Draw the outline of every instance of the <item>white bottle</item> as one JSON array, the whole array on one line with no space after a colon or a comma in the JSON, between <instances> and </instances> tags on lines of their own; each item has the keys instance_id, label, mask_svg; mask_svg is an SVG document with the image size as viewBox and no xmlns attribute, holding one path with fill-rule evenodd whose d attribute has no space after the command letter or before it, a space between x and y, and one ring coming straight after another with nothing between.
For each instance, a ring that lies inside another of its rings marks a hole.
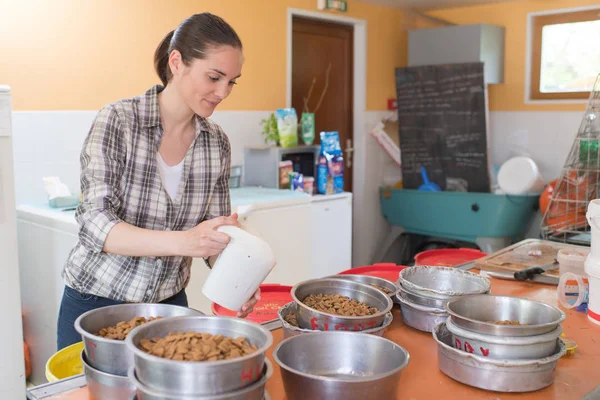
<instances>
[{"instance_id":1,"label":"white bottle","mask_svg":"<svg viewBox=\"0 0 600 400\"><path fill-rule=\"evenodd\" d=\"M262 239L237 227L229 226L222 226L217 230L230 236L231 240L227 246L217 259L202 289L203 294L212 301L230 310L237 311L250 299L274 267L276 263L274 255L269 245Z\"/></svg>"},{"instance_id":2,"label":"white bottle","mask_svg":"<svg viewBox=\"0 0 600 400\"><path fill-rule=\"evenodd\" d=\"M591 228L591 251L585 262L585 271L588 276L589 286L588 319L594 323L600 325L600 199L595 199L589 203L586 216Z\"/></svg>"}]
</instances>

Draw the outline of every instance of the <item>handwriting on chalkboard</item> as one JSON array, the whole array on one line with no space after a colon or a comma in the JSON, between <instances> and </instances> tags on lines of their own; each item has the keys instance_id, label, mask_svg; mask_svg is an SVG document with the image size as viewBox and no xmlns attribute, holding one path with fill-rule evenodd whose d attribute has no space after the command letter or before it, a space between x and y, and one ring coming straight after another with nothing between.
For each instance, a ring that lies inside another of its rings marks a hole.
<instances>
[{"instance_id":1,"label":"handwriting on chalkboard","mask_svg":"<svg viewBox=\"0 0 600 400\"><path fill-rule=\"evenodd\" d=\"M445 189L449 180L465 182L466 190L474 192L489 192L490 188L487 145L486 102L482 63L470 63L400 68L396 68L397 105L401 155L403 162L403 182L405 188L417 188L423 183L420 170L421 166L425 167L430 179Z\"/></svg>"}]
</instances>

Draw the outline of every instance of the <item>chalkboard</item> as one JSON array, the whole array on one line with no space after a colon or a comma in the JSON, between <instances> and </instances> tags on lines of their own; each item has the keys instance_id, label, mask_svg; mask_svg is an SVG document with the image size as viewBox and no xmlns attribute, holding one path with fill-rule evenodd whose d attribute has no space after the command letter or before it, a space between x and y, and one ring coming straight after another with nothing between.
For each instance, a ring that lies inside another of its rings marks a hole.
<instances>
[{"instance_id":1,"label":"chalkboard","mask_svg":"<svg viewBox=\"0 0 600 400\"><path fill-rule=\"evenodd\" d=\"M442 189L475 192L490 192L487 135L487 106L483 70L483 63L468 63L409 67L396 69L397 104L403 180L404 188L416 189L423 183L420 170L421 166L425 167L430 180L438 184Z\"/></svg>"}]
</instances>

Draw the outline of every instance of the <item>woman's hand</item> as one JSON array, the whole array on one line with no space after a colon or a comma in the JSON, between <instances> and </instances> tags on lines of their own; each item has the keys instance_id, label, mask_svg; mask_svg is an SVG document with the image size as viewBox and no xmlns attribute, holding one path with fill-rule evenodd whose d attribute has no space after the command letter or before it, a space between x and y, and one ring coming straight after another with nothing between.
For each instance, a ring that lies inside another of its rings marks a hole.
<instances>
[{"instance_id":1,"label":"woman's hand","mask_svg":"<svg viewBox=\"0 0 600 400\"><path fill-rule=\"evenodd\" d=\"M261 298L261 294L260 289L257 289L253 296L248 302L243 305L241 310L237 313L237 317L241 318L245 318L247 316L252 312L255 305L260 299Z\"/></svg>"},{"instance_id":2,"label":"woman's hand","mask_svg":"<svg viewBox=\"0 0 600 400\"><path fill-rule=\"evenodd\" d=\"M210 220L204 221L195 227L183 232L183 239L180 244L180 255L201 258L206 258L220 254L225 248L231 239L227 234L217 231L218 227L227 225L232 226L239 226L238 217L237 212L228 217L218 217Z\"/></svg>"}]
</instances>

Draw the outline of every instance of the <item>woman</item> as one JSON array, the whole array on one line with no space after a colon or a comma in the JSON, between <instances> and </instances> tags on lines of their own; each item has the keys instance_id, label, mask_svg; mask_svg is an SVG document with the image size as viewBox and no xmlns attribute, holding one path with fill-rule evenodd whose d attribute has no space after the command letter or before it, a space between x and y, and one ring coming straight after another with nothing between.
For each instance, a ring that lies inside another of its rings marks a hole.
<instances>
[{"instance_id":1,"label":"woman","mask_svg":"<svg viewBox=\"0 0 600 400\"><path fill-rule=\"evenodd\" d=\"M228 180L230 175L230 145L227 137L219 126L207 119L219 103L228 96L240 75L243 61L242 44L236 32L223 19L208 13L192 15L165 37L155 52L155 68L163 84L155 86L140 96L111 103L100 110L84 143L81 155L81 187L83 199L75 214L80 227L78 241L69 256L63 271L65 287L58 319L58 350L81 340L74 328L74 321L84 312L101 307L126 302L158 302L187 306L185 287L189 280L192 257L202 257L209 265L228 243L230 237L215 230L222 225L238 225L237 214L231 214ZM258 291L237 315L244 318L250 312L260 296Z\"/></svg>"}]
</instances>

